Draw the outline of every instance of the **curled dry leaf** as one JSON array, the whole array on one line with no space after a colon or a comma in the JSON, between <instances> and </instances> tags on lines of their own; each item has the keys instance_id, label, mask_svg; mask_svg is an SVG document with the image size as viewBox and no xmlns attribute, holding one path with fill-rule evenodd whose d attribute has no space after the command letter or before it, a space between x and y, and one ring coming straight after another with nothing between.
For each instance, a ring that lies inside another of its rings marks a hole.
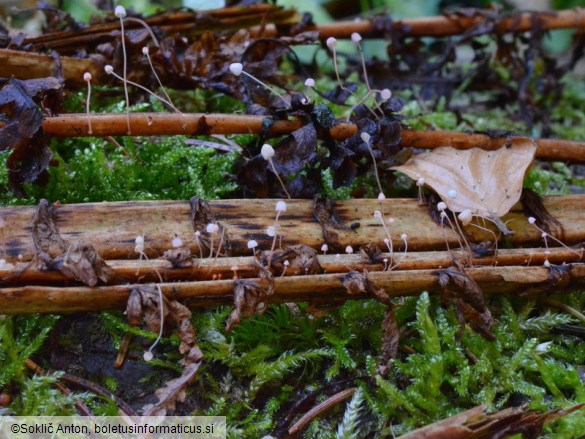
<instances>
[{"instance_id":1,"label":"curled dry leaf","mask_svg":"<svg viewBox=\"0 0 585 439\"><path fill-rule=\"evenodd\" d=\"M475 214L487 217L502 217L520 200L525 173L534 158L537 145L529 138L513 138L502 148L492 151L487 151L477 148L458 150L448 146L434 149L432 152L416 155L403 165L390 168L400 171L416 181L423 177L426 185L436 191L451 211L460 212L469 209Z\"/></svg>"},{"instance_id":2,"label":"curled dry leaf","mask_svg":"<svg viewBox=\"0 0 585 439\"><path fill-rule=\"evenodd\" d=\"M179 248L170 249L164 252L163 257L171 263L173 268L181 268L193 266L193 262L190 249L187 247L181 247Z\"/></svg>"},{"instance_id":3,"label":"curled dry leaf","mask_svg":"<svg viewBox=\"0 0 585 439\"><path fill-rule=\"evenodd\" d=\"M482 291L479 286L473 279L468 276L462 268L448 268L437 272L439 279L439 284L443 290L443 300L445 304L453 303L457 316L462 324L468 322L472 329L488 340L495 341L495 337L491 332L491 328L493 321L492 315L486 305Z\"/></svg>"},{"instance_id":4,"label":"curled dry leaf","mask_svg":"<svg viewBox=\"0 0 585 439\"><path fill-rule=\"evenodd\" d=\"M260 272L260 278L251 280L235 280L234 293L234 303L235 307L230 314L226 322L226 331L230 332L234 325L240 322L241 319L250 317L256 314L262 314L267 308L267 301L274 292L274 280L271 272L263 266L257 265Z\"/></svg>"},{"instance_id":5,"label":"curled dry leaf","mask_svg":"<svg viewBox=\"0 0 585 439\"><path fill-rule=\"evenodd\" d=\"M195 233L200 232L198 239L199 243L203 248L203 253L207 253L211 251L211 236L207 231L208 224L216 224L218 227L217 236L214 237L214 252L219 251L220 256L231 256L231 243L228 237L227 229L224 225L217 221L207 201L195 196L190 199L190 205L191 209L190 216L192 226ZM221 245L218 246L221 239Z\"/></svg>"},{"instance_id":6,"label":"curled dry leaf","mask_svg":"<svg viewBox=\"0 0 585 439\"><path fill-rule=\"evenodd\" d=\"M276 250L272 257L271 264L271 268L274 272L282 274L286 268L285 261L289 261L287 270L291 270L293 273L310 274L318 274L323 273L323 269L318 260L317 252L309 246L302 244L297 245L288 246L281 250ZM262 251L262 265L267 266L271 251Z\"/></svg>"},{"instance_id":7,"label":"curled dry leaf","mask_svg":"<svg viewBox=\"0 0 585 439\"><path fill-rule=\"evenodd\" d=\"M368 244L366 245L360 246L360 255L365 263L374 265L375 264L384 264L382 253L380 249L377 245L373 244Z\"/></svg>"},{"instance_id":8,"label":"curled dry leaf","mask_svg":"<svg viewBox=\"0 0 585 439\"><path fill-rule=\"evenodd\" d=\"M546 232L560 240L564 240L564 230L562 224L550 214L544 205L542 197L531 189L524 188L521 198L523 209L527 217L533 217L536 221L536 225Z\"/></svg>"},{"instance_id":9,"label":"curled dry leaf","mask_svg":"<svg viewBox=\"0 0 585 439\"><path fill-rule=\"evenodd\" d=\"M192 313L187 307L175 300L168 300L163 294L163 300L161 304L159 288L155 285L144 285L131 290L128 300L126 312L130 326L139 326L143 319L149 330L158 333L160 329L161 305L163 306L163 315L165 324L174 326L180 341L179 350L184 356L182 363L184 368L180 377L167 382L154 393L158 399L158 403L145 406L143 410L145 416L165 415L167 410L174 410L177 402L182 402L185 398L187 386L195 379L197 371L201 365L203 357L202 353L195 341L196 335L191 322Z\"/></svg>"},{"instance_id":10,"label":"curled dry leaf","mask_svg":"<svg viewBox=\"0 0 585 439\"><path fill-rule=\"evenodd\" d=\"M114 271L99 255L90 243L76 242L68 246L61 236L54 220L55 207L45 199L41 199L37 208L33 220L32 235L36 253L35 259L39 269L44 270L56 270L73 279L80 281L89 286L95 286L99 279L106 284L114 275Z\"/></svg>"},{"instance_id":11,"label":"curled dry leaf","mask_svg":"<svg viewBox=\"0 0 585 439\"><path fill-rule=\"evenodd\" d=\"M346 289L348 294L353 295L362 295L367 293L366 284L366 276L356 270L352 270L342 277L342 284Z\"/></svg>"},{"instance_id":12,"label":"curled dry leaf","mask_svg":"<svg viewBox=\"0 0 585 439\"><path fill-rule=\"evenodd\" d=\"M106 283L114 276L115 272L99 255L90 243L77 242L72 244L65 253L55 258L50 266L51 269L56 270L73 279L80 281L89 286L95 286L99 280Z\"/></svg>"},{"instance_id":13,"label":"curled dry leaf","mask_svg":"<svg viewBox=\"0 0 585 439\"><path fill-rule=\"evenodd\" d=\"M46 176L46 169L51 159L52 155L48 145L49 139L42 130L43 114L41 104L46 97L58 101L58 96L62 94L62 84L55 78L50 77L23 81L12 78L0 89L0 113L6 114L6 123L0 130L0 150L13 149L7 161L9 187L17 196L25 196L24 183L40 181Z\"/></svg>"},{"instance_id":14,"label":"curled dry leaf","mask_svg":"<svg viewBox=\"0 0 585 439\"><path fill-rule=\"evenodd\" d=\"M571 280L571 264L567 265L563 264L564 265L551 265L549 269L549 279L551 286L556 287L557 290L562 291L562 287L568 287Z\"/></svg>"},{"instance_id":15,"label":"curled dry leaf","mask_svg":"<svg viewBox=\"0 0 585 439\"><path fill-rule=\"evenodd\" d=\"M391 301L391 297L384 288L375 284L369 277L368 270L361 273L355 270L352 270L342 278L343 285L347 290L348 294L354 295L361 294L369 294L374 296L382 303L386 305L386 310L382 326L382 346L378 363L378 373L383 376L387 374L389 360L396 357L398 350L400 335L399 329L395 314L395 306Z\"/></svg>"},{"instance_id":16,"label":"curled dry leaf","mask_svg":"<svg viewBox=\"0 0 585 439\"><path fill-rule=\"evenodd\" d=\"M55 206L46 199L41 199L33 217L32 235L36 253L36 258L39 265L39 269L48 270L52 259L62 253L66 250L66 244L59 232L54 220Z\"/></svg>"},{"instance_id":17,"label":"curled dry leaf","mask_svg":"<svg viewBox=\"0 0 585 439\"><path fill-rule=\"evenodd\" d=\"M148 328L151 332L159 333L161 322L160 299L158 288L154 285L142 285L131 290L127 304L126 312L129 325L138 327L143 320ZM166 321L169 314L168 300L163 294L163 319Z\"/></svg>"},{"instance_id":18,"label":"curled dry leaf","mask_svg":"<svg viewBox=\"0 0 585 439\"><path fill-rule=\"evenodd\" d=\"M355 233L352 228L344 225L339 221L335 214L334 209L335 201L329 198L323 200L315 196L313 204L313 216L319 223L322 229L322 233L323 239L330 249L334 251L340 252L345 249L344 240L344 235L348 233Z\"/></svg>"},{"instance_id":19,"label":"curled dry leaf","mask_svg":"<svg viewBox=\"0 0 585 439\"><path fill-rule=\"evenodd\" d=\"M396 318L394 305L391 304L387 306L382 324L382 339L380 355L379 357L377 370L380 375L386 376L388 372L388 362L392 359L396 357L398 350L400 339L400 330Z\"/></svg>"}]
</instances>

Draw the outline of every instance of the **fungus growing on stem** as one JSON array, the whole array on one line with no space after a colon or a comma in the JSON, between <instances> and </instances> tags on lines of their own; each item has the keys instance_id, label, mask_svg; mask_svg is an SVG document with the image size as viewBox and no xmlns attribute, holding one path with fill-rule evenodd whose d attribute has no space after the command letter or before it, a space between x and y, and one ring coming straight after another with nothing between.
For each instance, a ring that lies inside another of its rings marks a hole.
<instances>
[{"instance_id":1,"label":"fungus growing on stem","mask_svg":"<svg viewBox=\"0 0 585 439\"><path fill-rule=\"evenodd\" d=\"M213 255L213 244L215 233L216 235L219 229L220 228L216 225L218 224L210 223L206 225L206 231L210 236L210 253L209 257L210 259Z\"/></svg>"},{"instance_id":2,"label":"fungus growing on stem","mask_svg":"<svg viewBox=\"0 0 585 439\"><path fill-rule=\"evenodd\" d=\"M120 19L121 31L121 39L123 55L123 79L125 95L126 103L127 129L128 129L127 133L131 135L130 120L129 113L130 107L128 90L127 85L127 59L125 42L124 29L124 18L127 14L125 8L119 4L115 9L115 16Z\"/></svg>"},{"instance_id":3,"label":"fungus growing on stem","mask_svg":"<svg viewBox=\"0 0 585 439\"><path fill-rule=\"evenodd\" d=\"M267 234L273 238L273 240L270 253L270 257L267 265L269 270L270 269L272 257L274 252L277 236L277 229L279 226L278 222L280 214L287 210L287 206L286 202L282 201L278 201L275 206L276 214L274 225L267 228Z\"/></svg>"},{"instance_id":4,"label":"fungus growing on stem","mask_svg":"<svg viewBox=\"0 0 585 439\"><path fill-rule=\"evenodd\" d=\"M91 83L92 77L91 73L87 72L85 72L83 76L84 81L86 81L88 88L87 98L86 103L86 109L88 125L88 134L91 135L92 133L92 123L90 114L90 110L91 88Z\"/></svg>"},{"instance_id":5,"label":"fungus growing on stem","mask_svg":"<svg viewBox=\"0 0 585 439\"><path fill-rule=\"evenodd\" d=\"M249 240L247 243L247 248L253 250L253 254L255 258L256 256L256 249L258 246L258 244L256 240Z\"/></svg>"},{"instance_id":6,"label":"fungus growing on stem","mask_svg":"<svg viewBox=\"0 0 585 439\"><path fill-rule=\"evenodd\" d=\"M129 80L125 80L114 72L112 65L106 65L103 70L108 74L112 75L117 78L125 82L123 84L130 84L143 90L161 102L167 105L172 108L179 113L182 114L179 110L174 107L172 103L161 97L147 88L135 82Z\"/></svg>"},{"instance_id":7,"label":"fungus growing on stem","mask_svg":"<svg viewBox=\"0 0 585 439\"><path fill-rule=\"evenodd\" d=\"M536 219L533 217L529 217L528 220L529 224L530 224L540 232L541 232L541 236L545 243L546 251L548 251L548 247L547 238L549 237L558 243L566 249L572 253L582 258L583 256L583 248L579 251L572 249L565 244L561 241L548 233L536 225ZM548 262L548 259L544 262Z\"/></svg>"},{"instance_id":8,"label":"fungus growing on stem","mask_svg":"<svg viewBox=\"0 0 585 439\"><path fill-rule=\"evenodd\" d=\"M422 190L425 184L425 180L423 177L419 177L416 183L416 185L418 188L418 204L421 205L425 204L424 195Z\"/></svg>"},{"instance_id":9,"label":"fungus growing on stem","mask_svg":"<svg viewBox=\"0 0 585 439\"><path fill-rule=\"evenodd\" d=\"M323 244L321 247L321 251L322 251L324 255L326 255L328 250L328 246L327 244Z\"/></svg>"},{"instance_id":10,"label":"fungus growing on stem","mask_svg":"<svg viewBox=\"0 0 585 439\"><path fill-rule=\"evenodd\" d=\"M164 307L163 294L159 284L156 285L159 295L160 319L160 328L158 336L154 343L150 346L148 350L144 352L143 357L144 361L149 362L154 358L152 351L158 343L162 337L164 325Z\"/></svg>"},{"instance_id":11,"label":"fungus growing on stem","mask_svg":"<svg viewBox=\"0 0 585 439\"><path fill-rule=\"evenodd\" d=\"M144 245L145 239L144 241L144 236L140 235L137 235L135 239L135 252L139 253L140 259L138 260L141 260L143 256L146 260L147 258L144 252Z\"/></svg>"},{"instance_id":12,"label":"fungus growing on stem","mask_svg":"<svg viewBox=\"0 0 585 439\"><path fill-rule=\"evenodd\" d=\"M173 248L178 248L183 246L183 242L182 241L178 236L176 233L173 238L171 243Z\"/></svg>"},{"instance_id":13,"label":"fungus growing on stem","mask_svg":"<svg viewBox=\"0 0 585 439\"><path fill-rule=\"evenodd\" d=\"M378 200L383 200L386 198L383 192L380 181L378 172L376 159L370 144L370 140L371 138L369 134L365 132L363 132L359 135L366 145L369 151L372 158L375 175L376 180L379 188Z\"/></svg>"},{"instance_id":14,"label":"fungus growing on stem","mask_svg":"<svg viewBox=\"0 0 585 439\"><path fill-rule=\"evenodd\" d=\"M449 247L448 241L444 229L444 219L446 218L452 230L456 232L457 236L458 242L461 248L464 248L463 242L461 241L459 232L457 233L453 224L453 223L446 212L447 206L445 202L439 202L437 205L437 209L440 213L441 221L441 226L448 251L451 251ZM469 247L468 243L466 247ZM471 258L470 261L471 264Z\"/></svg>"},{"instance_id":15,"label":"fungus growing on stem","mask_svg":"<svg viewBox=\"0 0 585 439\"><path fill-rule=\"evenodd\" d=\"M353 254L354 251L352 246L348 245L345 249L346 254Z\"/></svg>"},{"instance_id":16,"label":"fungus growing on stem","mask_svg":"<svg viewBox=\"0 0 585 439\"><path fill-rule=\"evenodd\" d=\"M360 54L364 77L364 81L366 86L368 90L368 93L372 91L369 83L364 56L363 49L361 45L361 42L362 38L360 34L356 32L355 32L351 34L351 39L354 44L357 48Z\"/></svg>"},{"instance_id":17,"label":"fungus growing on stem","mask_svg":"<svg viewBox=\"0 0 585 439\"><path fill-rule=\"evenodd\" d=\"M231 73L238 77L243 74L249 78L253 80L277 96L284 100L284 96L273 88L251 74L243 70L243 65L240 63L233 63L228 67Z\"/></svg>"},{"instance_id":18,"label":"fungus growing on stem","mask_svg":"<svg viewBox=\"0 0 585 439\"><path fill-rule=\"evenodd\" d=\"M197 231L193 233L198 246L200 254L200 258L203 259L203 254L202 245L200 240L201 232L199 231Z\"/></svg>"},{"instance_id":19,"label":"fungus growing on stem","mask_svg":"<svg viewBox=\"0 0 585 439\"><path fill-rule=\"evenodd\" d=\"M400 235L400 237L404 243L404 252L400 259L393 265L389 267L388 268L388 272L389 271L399 266L401 262L405 259L408 249L408 235L404 233Z\"/></svg>"},{"instance_id":20,"label":"fungus growing on stem","mask_svg":"<svg viewBox=\"0 0 585 439\"><path fill-rule=\"evenodd\" d=\"M183 113L175 107L168 93L167 92L154 68L152 61L149 54L149 48L145 46L145 47L142 48L142 52L146 57L149 63L151 70L153 73L169 104L174 111L181 114ZM158 99L161 100L160 97L157 96Z\"/></svg>"},{"instance_id":21,"label":"fungus growing on stem","mask_svg":"<svg viewBox=\"0 0 585 439\"><path fill-rule=\"evenodd\" d=\"M283 263L284 268L282 273L281 276L282 277L286 276L285 275L286 271L290 264L288 260L285 260Z\"/></svg>"},{"instance_id":22,"label":"fungus growing on stem","mask_svg":"<svg viewBox=\"0 0 585 439\"><path fill-rule=\"evenodd\" d=\"M345 88L340 78L337 61L336 48L337 42L336 38L332 37L330 37L326 40L326 44L328 48L332 51L334 68L337 80L340 88L344 90L345 90Z\"/></svg>"},{"instance_id":23,"label":"fungus growing on stem","mask_svg":"<svg viewBox=\"0 0 585 439\"><path fill-rule=\"evenodd\" d=\"M264 144L261 149L261 154L264 159L269 162L269 164L273 172L276 176L282 188L288 199L292 199L279 175L277 172L272 159L275 154L274 148L268 144Z\"/></svg>"}]
</instances>

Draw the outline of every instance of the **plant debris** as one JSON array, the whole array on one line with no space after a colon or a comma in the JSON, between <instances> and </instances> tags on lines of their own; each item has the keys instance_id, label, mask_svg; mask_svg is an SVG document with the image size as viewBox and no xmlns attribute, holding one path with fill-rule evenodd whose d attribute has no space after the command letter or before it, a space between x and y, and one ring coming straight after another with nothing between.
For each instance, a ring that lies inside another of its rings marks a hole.
<instances>
[{"instance_id":1,"label":"plant debris","mask_svg":"<svg viewBox=\"0 0 585 439\"><path fill-rule=\"evenodd\" d=\"M271 269L282 275L287 270L291 270L292 274L300 274L311 275L323 273L323 269L318 261L317 252L309 246L302 244L297 245L288 246L283 249L276 250L272 256L270 251L262 251L262 265L267 266L269 260L271 257Z\"/></svg>"},{"instance_id":2,"label":"plant debris","mask_svg":"<svg viewBox=\"0 0 585 439\"><path fill-rule=\"evenodd\" d=\"M56 205L42 199L37 207L33 220L32 234L36 252L35 262L40 270L56 270L73 279L80 281L89 286L96 286L99 280L106 284L114 275L114 271L99 255L90 243L76 242L69 245L61 237L54 220Z\"/></svg>"},{"instance_id":3,"label":"plant debris","mask_svg":"<svg viewBox=\"0 0 585 439\"><path fill-rule=\"evenodd\" d=\"M230 332L235 325L240 322L241 318L246 318L264 313L268 306L268 301L274 292L274 280L271 272L263 266L256 263L259 273L259 279L247 280L234 280L234 303L235 307L230 314L226 322L226 332Z\"/></svg>"},{"instance_id":4,"label":"plant debris","mask_svg":"<svg viewBox=\"0 0 585 439\"><path fill-rule=\"evenodd\" d=\"M436 148L431 152L413 156L406 164L390 168L404 173L414 180L424 179L424 183L436 191L450 210L454 212L469 210L473 213L487 218L504 216L520 200L525 173L533 160L536 148L532 139L511 139L506 146L495 151L486 151L476 148L465 150L458 150L451 147Z\"/></svg>"},{"instance_id":5,"label":"plant debris","mask_svg":"<svg viewBox=\"0 0 585 439\"><path fill-rule=\"evenodd\" d=\"M198 370L202 363L203 355L195 340L195 331L191 322L192 312L176 300L168 300L156 285L145 285L132 289L129 295L126 312L129 324L133 326L139 326L143 319L149 331L159 333L164 322L175 327L180 341L179 352L185 356L182 361L183 371L180 377L169 381L155 392L159 402L142 407L144 416L151 416L164 415L169 410L175 410L177 402L181 402L185 400L187 386L195 379ZM160 298L161 294L163 299L161 304ZM161 322L161 313L163 318Z\"/></svg>"},{"instance_id":6,"label":"plant debris","mask_svg":"<svg viewBox=\"0 0 585 439\"><path fill-rule=\"evenodd\" d=\"M329 198L323 200L318 197L315 197L313 203L313 216L319 223L322 229L323 240L332 251L341 252L346 247L342 244L344 232L356 233L351 227L343 225L337 218L334 212L335 201Z\"/></svg>"},{"instance_id":7,"label":"plant debris","mask_svg":"<svg viewBox=\"0 0 585 439\"><path fill-rule=\"evenodd\" d=\"M463 268L448 268L437 272L439 279L439 284L443 290L442 298L444 305L453 304L455 310L459 320L462 325L467 321L473 330L477 332L488 340L494 341L495 337L491 331L493 320L491 313L485 303L483 293L478 284L466 274Z\"/></svg>"},{"instance_id":8,"label":"plant debris","mask_svg":"<svg viewBox=\"0 0 585 439\"><path fill-rule=\"evenodd\" d=\"M46 169L53 157L48 145L49 137L45 135L41 126L44 118L43 109L43 102L55 107L55 102L59 102L62 96L62 84L57 78L49 77L40 79L22 80L11 78L2 84L0 92L0 113L6 114L6 124L0 128L0 151L11 149L12 151L7 161L9 187L15 194L22 197L26 195L23 184L33 182L42 182L46 180Z\"/></svg>"}]
</instances>

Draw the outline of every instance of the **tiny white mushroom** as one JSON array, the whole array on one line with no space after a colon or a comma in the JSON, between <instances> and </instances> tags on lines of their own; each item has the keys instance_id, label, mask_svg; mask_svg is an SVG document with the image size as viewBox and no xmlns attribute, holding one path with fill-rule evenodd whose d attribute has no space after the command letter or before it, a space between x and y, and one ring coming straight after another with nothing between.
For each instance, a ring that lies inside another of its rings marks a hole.
<instances>
[{"instance_id":1,"label":"tiny white mushroom","mask_svg":"<svg viewBox=\"0 0 585 439\"><path fill-rule=\"evenodd\" d=\"M174 248L178 248L183 246L183 243L181 239L180 239L176 234L172 240L172 247Z\"/></svg>"},{"instance_id":2,"label":"tiny white mushroom","mask_svg":"<svg viewBox=\"0 0 585 439\"><path fill-rule=\"evenodd\" d=\"M380 93L380 95L383 100L387 100L391 98L392 94L392 92L388 89L383 89Z\"/></svg>"},{"instance_id":3,"label":"tiny white mushroom","mask_svg":"<svg viewBox=\"0 0 585 439\"><path fill-rule=\"evenodd\" d=\"M240 76L241 75L243 70L243 66L242 63L231 63L229 67L230 72L236 76Z\"/></svg>"},{"instance_id":4,"label":"tiny white mushroom","mask_svg":"<svg viewBox=\"0 0 585 439\"><path fill-rule=\"evenodd\" d=\"M471 221L473 217L471 210L467 209L463 211L458 215L458 218L464 226L468 225Z\"/></svg>"},{"instance_id":5,"label":"tiny white mushroom","mask_svg":"<svg viewBox=\"0 0 585 439\"><path fill-rule=\"evenodd\" d=\"M126 17L127 14L125 8L121 5L117 5L115 9L115 16L119 18L123 18Z\"/></svg>"},{"instance_id":6,"label":"tiny white mushroom","mask_svg":"<svg viewBox=\"0 0 585 439\"><path fill-rule=\"evenodd\" d=\"M276 203L275 210L278 212L283 212L287 210L287 205L285 201L279 201Z\"/></svg>"},{"instance_id":7,"label":"tiny white mushroom","mask_svg":"<svg viewBox=\"0 0 585 439\"><path fill-rule=\"evenodd\" d=\"M353 249L352 246L348 245L345 250L345 251L347 254L351 254L353 253Z\"/></svg>"},{"instance_id":8,"label":"tiny white mushroom","mask_svg":"<svg viewBox=\"0 0 585 439\"><path fill-rule=\"evenodd\" d=\"M312 78L307 78L304 84L306 87L313 88L315 87L315 80Z\"/></svg>"},{"instance_id":9,"label":"tiny white mushroom","mask_svg":"<svg viewBox=\"0 0 585 439\"><path fill-rule=\"evenodd\" d=\"M360 34L356 32L355 32L351 34L351 39L354 44L359 44L362 39L362 38Z\"/></svg>"},{"instance_id":10,"label":"tiny white mushroom","mask_svg":"<svg viewBox=\"0 0 585 439\"><path fill-rule=\"evenodd\" d=\"M273 147L272 146L268 144L264 144L261 149L261 153L262 157L266 160L270 160L275 155L275 151Z\"/></svg>"},{"instance_id":11,"label":"tiny white mushroom","mask_svg":"<svg viewBox=\"0 0 585 439\"><path fill-rule=\"evenodd\" d=\"M329 37L326 41L326 45L331 49L335 49L337 42L336 38L332 37Z\"/></svg>"},{"instance_id":12,"label":"tiny white mushroom","mask_svg":"<svg viewBox=\"0 0 585 439\"><path fill-rule=\"evenodd\" d=\"M449 198L454 199L457 197L457 191L454 189L450 189L447 194Z\"/></svg>"}]
</instances>

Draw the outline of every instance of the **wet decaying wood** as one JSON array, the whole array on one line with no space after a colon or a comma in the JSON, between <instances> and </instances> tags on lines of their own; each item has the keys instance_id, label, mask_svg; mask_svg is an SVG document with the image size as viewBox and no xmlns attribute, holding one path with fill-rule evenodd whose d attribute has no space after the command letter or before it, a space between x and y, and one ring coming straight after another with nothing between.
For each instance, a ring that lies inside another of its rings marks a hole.
<instances>
[{"instance_id":1,"label":"wet decaying wood","mask_svg":"<svg viewBox=\"0 0 585 439\"><path fill-rule=\"evenodd\" d=\"M138 259L139 255L135 250L135 240L138 235L144 236L144 252L149 259L155 259L171 248L171 242L176 234L195 256L200 254L190 218L191 209L188 201L131 201L62 205L55 210L55 222L63 239L67 241L83 241L91 244L103 259ZM409 252L429 250L446 250L445 236L453 249L458 243L457 235L447 227L443 229L429 218L426 206L419 205L416 199L386 199L381 202L373 199L355 199L335 202L335 214L341 223L357 225L352 232L343 235L341 245L352 246L356 254L361 245L373 243L381 247L386 237L383 227L374 216L374 211L380 210L386 220L393 219L390 229L395 252L402 252L404 244L399 235L407 234ZM266 234L267 227L273 224L276 199L245 199L208 201L217 220L229 230L233 256L251 256L252 252L247 246L248 240L257 240L260 250L269 250L273 239ZM319 251L324 242L322 228L313 215L313 200L287 200L287 211L281 214L279 221L283 245L305 244ZM8 262L16 262L19 255L24 263L36 254L31 233L31 226L36 207L32 206L0 208L0 216L4 221L4 258ZM556 237L568 245L575 245L585 241L585 209L581 195L545 197L544 204L548 210L561 224L565 235ZM540 231L530 226L519 202L503 219L514 233L506 242L513 247L544 247ZM465 228L472 241L477 242L493 239L493 235L470 225ZM549 241L549 246L559 246Z\"/></svg>"},{"instance_id":2,"label":"wet decaying wood","mask_svg":"<svg viewBox=\"0 0 585 439\"><path fill-rule=\"evenodd\" d=\"M0 292L0 308L3 314L54 313L124 309L131 291L136 285L123 285L92 287L59 287L29 286L13 288L3 288ZM554 289L558 286L552 278L548 267L495 267L489 266L466 269L468 276L476 281L485 294L533 294ZM274 278L274 292L270 298L270 303L329 301L349 300L373 297L368 295L349 294L343 283L344 274L324 274L318 275L280 277ZM233 304L233 294L237 279L192 282L160 283L160 288L166 297L181 301L190 308L201 308ZM369 274L370 279L380 287L385 289L391 297L417 295L423 291L437 293L441 292L437 270L407 270L409 271L375 272ZM585 265L574 264L568 269L567 280L562 283L562 291L585 288Z\"/></svg>"},{"instance_id":3,"label":"wet decaying wood","mask_svg":"<svg viewBox=\"0 0 585 439\"><path fill-rule=\"evenodd\" d=\"M232 258L201 258L191 219L191 208L188 201L129 202L64 205L55 208L54 220L61 237L67 242L82 241L91 244L114 272L106 286L102 280L96 287L84 287L58 271L43 271L29 263L36 254L31 228L37 207L2 208L0 214L6 225L4 229L4 253L6 261L1 270L0 311L5 314L88 311L124 308L131 290L146 283L158 282L168 299L184 300L189 307L204 307L232 303L236 283L243 279L258 282L258 265L246 243L252 239L258 242L257 256L261 258L271 246L273 239L266 234L266 228L272 224L275 200L223 200L208 202L216 218L230 231ZM516 249L500 249L497 254L475 259L470 269L464 251L446 251L445 236L453 250L457 245L457 237L451 229L442 229L429 218L425 207L410 199L369 200L365 199L341 201L334 204L335 215L345 224L359 223L354 232L342 236L340 244L353 247L355 254L323 254L320 250L323 243L323 230L313 215L313 202L309 200L289 200L279 220L283 251L278 244L276 251L285 254L289 246L304 244L317 251L320 270L310 270L301 264L273 264L274 290L269 302L332 301L363 298L368 294L348 295L342 279L350 270L368 271L370 279L391 296L414 295L424 290L441 293L438 270L452 266L454 261L465 261L467 274L485 293L530 294L557 288L582 288L585 284L585 266L579 263L582 259L581 242L585 241L585 219L580 196L545 197L544 205L563 227L564 237L558 237L574 247L572 251L556 245L549 239L549 254L545 254L541 233L529 224L519 204L505 219L514 233L505 242ZM385 231L373 215L374 210L381 210L386 218L394 218L391 229L394 253L382 252L372 259L359 252L359 247L369 244L384 246ZM173 267L172 261L161 257L170 249L176 234L193 256L192 263ZM472 226L467 226L468 235L475 243L490 239L491 235ZM146 260L135 249L137 235L143 236ZM408 234L408 252L405 254L401 234ZM395 269L387 272L384 260ZM545 260L553 267L544 267Z\"/></svg>"}]
</instances>

